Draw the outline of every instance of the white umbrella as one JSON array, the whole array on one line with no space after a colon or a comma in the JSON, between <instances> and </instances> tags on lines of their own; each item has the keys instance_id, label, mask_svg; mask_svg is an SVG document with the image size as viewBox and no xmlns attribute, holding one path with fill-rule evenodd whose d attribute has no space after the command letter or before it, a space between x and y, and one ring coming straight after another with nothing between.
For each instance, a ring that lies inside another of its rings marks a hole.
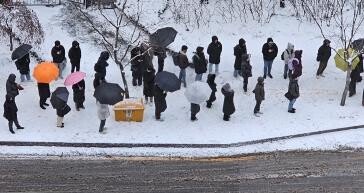
<instances>
[{"instance_id":1,"label":"white umbrella","mask_svg":"<svg viewBox=\"0 0 364 193\"><path fill-rule=\"evenodd\" d=\"M189 85L184 93L187 99L190 103L199 104L203 103L204 102L209 98L211 91L211 90L207 83L199 81L195 81L195 82Z\"/></svg>"}]
</instances>

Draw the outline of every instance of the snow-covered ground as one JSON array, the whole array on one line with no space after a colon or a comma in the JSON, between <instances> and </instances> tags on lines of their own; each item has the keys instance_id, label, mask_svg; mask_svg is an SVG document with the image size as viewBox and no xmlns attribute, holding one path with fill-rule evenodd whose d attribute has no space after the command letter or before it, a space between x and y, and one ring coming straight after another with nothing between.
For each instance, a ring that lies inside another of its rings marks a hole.
<instances>
[{"instance_id":1,"label":"snow-covered ground","mask_svg":"<svg viewBox=\"0 0 364 193\"><path fill-rule=\"evenodd\" d=\"M185 30L185 26L175 24L171 21L165 21L158 27L171 26L176 28L179 32L174 43L170 47L178 51L183 43L189 46L189 57L198 45L207 48L212 35L217 35L223 46L222 61L220 67L221 74L216 79L218 86L217 99L210 110L203 104L196 123L190 121L190 105L184 95L184 88L174 93L169 93L167 97L168 109L162 114L163 122L154 120L154 105L146 104L144 115L144 121L140 123L130 122L115 122L113 112L106 123L106 134L98 134L98 121L92 83L93 77L93 66L102 50L88 41L79 42L83 56L81 60L81 71L87 72L85 109L78 112L73 109L65 118L65 128L56 128L56 111L50 107L46 111L39 108L37 87L35 82L21 83L25 88L16 99L19 110L18 115L20 123L26 128L13 135L7 130L7 119L0 119L0 141L102 142L123 143L173 143L210 144L233 143L335 128L363 124L364 110L361 104L361 93L363 89L363 82L357 84L357 95L347 99L345 107L339 106L345 78L345 73L336 68L332 57L325 72L326 78L316 79L315 75L318 65L315 60L318 47L322 44L322 40L317 29L313 24L301 23L295 19L283 16L275 16L269 24L259 25L255 23L211 24L205 28ZM0 153L29 154L59 154L60 152L94 154L145 155L174 155L197 156L220 155L280 150L303 149L334 149L341 146L364 147L364 129L360 130L348 131L272 143L235 148L211 149L193 149L139 148L125 149L121 148L109 149L85 148L1 147ZM288 42L294 43L296 49L303 49L303 75L299 81L301 95L294 106L298 111L294 114L287 113L288 102L284 95L288 86L288 81L283 79L283 63L279 57ZM45 41L39 51L44 59L51 60L50 52L55 40L60 40L67 52L75 38L67 33L67 29L62 29L60 21L60 7L31 7L36 11L45 31ZM266 99L262 104L261 109L264 114L260 117L254 117L253 112L255 102L252 90L255 86L257 77L262 75L263 63L261 48L268 37L272 37L279 47L279 55L274 62L272 71L273 79L266 79L265 84ZM249 79L248 91L245 95L242 90L242 79L236 79L232 77L234 59L233 48L241 37L247 41L248 52L252 54L253 77ZM223 97L220 91L222 85L226 82L230 83L235 91L235 100L236 111L229 122L222 121L222 109ZM9 73L19 74L10 58L11 53L5 43L0 48L0 88L5 96L5 83ZM120 70L110 59L106 80L121 84ZM178 74L179 70L168 56L164 69ZM129 87L132 97L142 97L142 87ZM140 20L147 25L157 19L152 11L143 14L151 14L149 18L145 16ZM63 85L63 81L59 80L51 83L51 90ZM193 82L194 70L188 70L188 83ZM74 107L71 93L69 101L70 107ZM127 70L127 78L131 83L131 73ZM3 104L5 97L0 97L0 103ZM70 64L66 69L67 74L70 73ZM31 67L36 66L33 60ZM336 46L334 41L331 46ZM202 80L206 80L205 74Z\"/></svg>"}]
</instances>

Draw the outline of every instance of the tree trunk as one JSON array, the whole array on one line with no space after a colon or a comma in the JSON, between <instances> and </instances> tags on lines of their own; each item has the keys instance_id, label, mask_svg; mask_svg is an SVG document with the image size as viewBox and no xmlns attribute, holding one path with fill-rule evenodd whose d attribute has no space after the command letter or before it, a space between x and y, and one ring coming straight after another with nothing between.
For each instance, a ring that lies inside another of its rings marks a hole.
<instances>
[{"instance_id":1,"label":"tree trunk","mask_svg":"<svg viewBox=\"0 0 364 193\"><path fill-rule=\"evenodd\" d=\"M349 89L350 79L351 81L350 75L352 70L352 66L350 65L349 64L347 71L346 80L345 87L343 92L341 101L340 105L343 106L345 105L345 103L347 95Z\"/></svg>"},{"instance_id":2,"label":"tree trunk","mask_svg":"<svg viewBox=\"0 0 364 193\"><path fill-rule=\"evenodd\" d=\"M9 35L10 47L10 51L13 51L13 34L11 28L10 31Z\"/></svg>"}]
</instances>

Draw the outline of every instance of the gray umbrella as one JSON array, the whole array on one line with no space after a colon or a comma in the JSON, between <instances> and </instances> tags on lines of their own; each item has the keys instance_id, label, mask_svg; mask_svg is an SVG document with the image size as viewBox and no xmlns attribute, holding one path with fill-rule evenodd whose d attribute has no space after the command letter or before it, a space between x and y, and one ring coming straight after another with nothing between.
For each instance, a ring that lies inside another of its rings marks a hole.
<instances>
[{"instance_id":1,"label":"gray umbrella","mask_svg":"<svg viewBox=\"0 0 364 193\"><path fill-rule=\"evenodd\" d=\"M23 44L17 48L12 52L11 59L14 60L22 58L24 56L29 53L32 47L31 45L27 44Z\"/></svg>"},{"instance_id":2,"label":"gray umbrella","mask_svg":"<svg viewBox=\"0 0 364 193\"><path fill-rule=\"evenodd\" d=\"M158 86L160 88L165 91L172 92L176 91L180 89L181 83L177 76L174 74L166 71L162 71L162 72L157 73L155 78L155 82Z\"/></svg>"},{"instance_id":3,"label":"gray umbrella","mask_svg":"<svg viewBox=\"0 0 364 193\"><path fill-rule=\"evenodd\" d=\"M67 103L69 95L69 92L66 87L57 87L55 91L52 93L50 101L53 108L56 108L54 109L65 107L63 106Z\"/></svg>"},{"instance_id":4,"label":"gray umbrella","mask_svg":"<svg viewBox=\"0 0 364 193\"><path fill-rule=\"evenodd\" d=\"M150 41L152 44L153 45L161 47L166 47L173 42L177 34L177 32L174 28L170 27L167 27L159 29L150 36Z\"/></svg>"}]
</instances>

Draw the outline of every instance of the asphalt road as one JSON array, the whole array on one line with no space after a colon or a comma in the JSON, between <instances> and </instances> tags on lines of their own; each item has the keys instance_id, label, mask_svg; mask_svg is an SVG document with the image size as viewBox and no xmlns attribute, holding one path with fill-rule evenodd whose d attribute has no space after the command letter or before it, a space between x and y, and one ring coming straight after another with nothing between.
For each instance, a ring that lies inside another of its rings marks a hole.
<instances>
[{"instance_id":1,"label":"asphalt road","mask_svg":"<svg viewBox=\"0 0 364 193\"><path fill-rule=\"evenodd\" d=\"M279 192L343 192L347 193L356 192L364 192L364 152L284 152L259 155L254 155L231 158L197 159L173 159L151 158L121 158L115 157L99 159L39 158L0 158L0 192L127 192L137 193L142 192L184 192L188 193L197 192Z\"/></svg>"}]
</instances>

